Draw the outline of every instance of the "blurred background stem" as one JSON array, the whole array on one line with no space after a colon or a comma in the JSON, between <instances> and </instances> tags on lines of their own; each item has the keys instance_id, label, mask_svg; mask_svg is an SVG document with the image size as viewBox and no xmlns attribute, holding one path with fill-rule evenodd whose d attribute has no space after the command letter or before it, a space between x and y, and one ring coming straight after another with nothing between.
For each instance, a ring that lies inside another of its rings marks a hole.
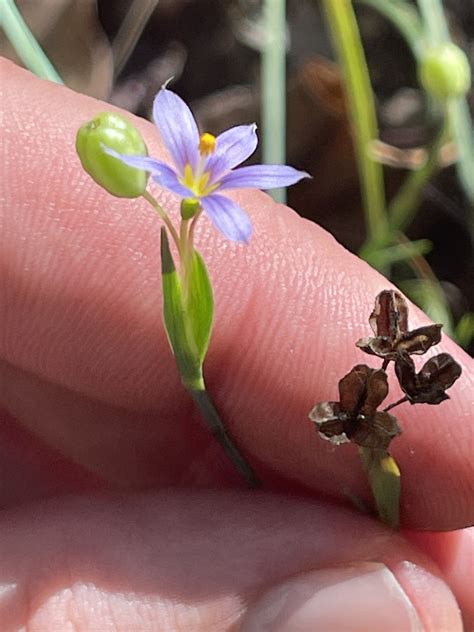
<instances>
[{"instance_id":1,"label":"blurred background stem","mask_svg":"<svg viewBox=\"0 0 474 632\"><path fill-rule=\"evenodd\" d=\"M469 201L471 210L470 225L471 237L474 242L474 127L467 100L464 96L449 99L446 110L446 117L450 120L452 135L458 151L458 157L456 165L459 181ZM452 41L445 14L442 0L418 0L418 4L424 26L424 35L429 45L438 46Z\"/></svg>"},{"instance_id":2,"label":"blurred background stem","mask_svg":"<svg viewBox=\"0 0 474 632\"><path fill-rule=\"evenodd\" d=\"M348 112L353 133L366 223L366 233L369 241L376 245L387 242L388 228L382 165L371 158L368 151L369 143L378 137L378 130L375 106L371 84L364 52L354 10L350 0L324 0L323 4L344 80L344 87L348 104Z\"/></svg>"},{"instance_id":3,"label":"blurred background stem","mask_svg":"<svg viewBox=\"0 0 474 632\"><path fill-rule=\"evenodd\" d=\"M265 0L263 11L265 41L263 48L261 70L262 94L262 116L263 138L262 147L263 163L268 164L286 164L286 0ZM286 203L286 189L275 189L270 192L275 201Z\"/></svg>"},{"instance_id":4,"label":"blurred background stem","mask_svg":"<svg viewBox=\"0 0 474 632\"><path fill-rule=\"evenodd\" d=\"M403 231L410 225L416 214L421 201L423 188L440 167L440 150L449 137L449 124L447 121L443 124L442 128L429 148L427 158L425 163L420 169L412 170L406 178L394 197L389 206L389 220L391 231Z\"/></svg>"},{"instance_id":5,"label":"blurred background stem","mask_svg":"<svg viewBox=\"0 0 474 632\"><path fill-rule=\"evenodd\" d=\"M133 0L130 5L112 44L112 49L114 60L114 78L116 79L123 69L136 46L150 18L158 4L159 0Z\"/></svg>"},{"instance_id":6,"label":"blurred background stem","mask_svg":"<svg viewBox=\"0 0 474 632\"><path fill-rule=\"evenodd\" d=\"M443 5L441 0L418 0L418 5L425 28L425 36L428 42L432 46L437 46L450 39L448 28L444 12Z\"/></svg>"},{"instance_id":7,"label":"blurred background stem","mask_svg":"<svg viewBox=\"0 0 474 632\"><path fill-rule=\"evenodd\" d=\"M0 25L3 29L6 36L15 50L22 62L28 69L39 77L61 84L64 83L25 22L14 1L15 0L0 0Z\"/></svg>"}]
</instances>

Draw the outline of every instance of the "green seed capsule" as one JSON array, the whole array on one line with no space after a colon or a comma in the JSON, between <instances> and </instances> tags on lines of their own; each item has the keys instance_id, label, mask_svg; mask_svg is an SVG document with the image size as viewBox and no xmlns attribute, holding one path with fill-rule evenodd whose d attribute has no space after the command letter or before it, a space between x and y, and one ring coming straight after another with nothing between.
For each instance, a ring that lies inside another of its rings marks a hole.
<instances>
[{"instance_id":1,"label":"green seed capsule","mask_svg":"<svg viewBox=\"0 0 474 632\"><path fill-rule=\"evenodd\" d=\"M144 193L149 175L146 171L133 168L126 165L116 158L105 153L102 147L104 145L122 154L144 156L148 155L147 147L140 133L128 120L117 114L108 112L104 112L99 114L90 121L81 126L77 133L76 140L76 150L85 171L101 186L114 196L128 198L136 198Z\"/></svg>"},{"instance_id":2,"label":"green seed capsule","mask_svg":"<svg viewBox=\"0 0 474 632\"><path fill-rule=\"evenodd\" d=\"M198 200L193 198L184 198L181 202L181 215L182 219L187 220L191 219L198 212L200 208L200 204Z\"/></svg>"},{"instance_id":3,"label":"green seed capsule","mask_svg":"<svg viewBox=\"0 0 474 632\"><path fill-rule=\"evenodd\" d=\"M435 48L429 49L424 55L421 60L419 68L419 78L422 85L426 91L437 99L444 100L450 97L457 97L465 95L469 90L471 82L471 71L468 59L462 49L452 43L446 43Z\"/></svg>"}]
</instances>

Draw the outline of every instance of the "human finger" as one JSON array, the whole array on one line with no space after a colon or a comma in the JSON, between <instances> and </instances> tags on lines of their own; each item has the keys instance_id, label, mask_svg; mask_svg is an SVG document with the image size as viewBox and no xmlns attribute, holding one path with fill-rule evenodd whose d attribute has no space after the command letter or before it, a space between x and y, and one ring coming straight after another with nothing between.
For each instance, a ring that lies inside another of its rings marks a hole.
<instances>
[{"instance_id":1,"label":"human finger","mask_svg":"<svg viewBox=\"0 0 474 632\"><path fill-rule=\"evenodd\" d=\"M462 630L459 611L453 596L433 563L399 536L366 517L313 500L254 492L197 492L165 490L159 493L115 498L59 498L3 512L0 521L0 544L2 596L0 610L3 630L62 630L72 624L77 630L204 631L276 632L325 630L402 632L409 631L441 632Z\"/></svg>"},{"instance_id":2,"label":"human finger","mask_svg":"<svg viewBox=\"0 0 474 632\"><path fill-rule=\"evenodd\" d=\"M4 179L0 286L4 300L1 314L4 405L35 437L88 470L120 485L128 473L134 487L173 483L182 471L181 484L220 479L215 473L224 469L219 449L197 424L198 417L183 391L160 322L159 221L143 203L114 199L96 186L81 169L73 148L76 128L105 105L37 79L9 64L4 67ZM387 281L357 258L343 250L326 232L260 193L241 191L234 197L251 214L256 233L248 248L226 243L204 222L196 240L208 263L215 288L217 306L214 332L205 370L208 387L223 414L231 434L265 480L267 470L316 492L344 499L350 496L370 497L356 452L349 446L335 450L317 438L306 414L316 401L337 398L337 382L355 364L367 360L353 343L367 333L367 320L376 293L387 286ZM452 390L453 398L438 407L404 405L397 414L404 431L392 449L403 471L402 517L405 525L436 529L458 528L474 522L473 477L469 438L472 426L472 361L448 339L440 346L464 365L464 374ZM162 155L163 147L148 123L136 121L150 142L151 154ZM160 202L177 212L177 199L158 190ZM427 321L414 309L413 325Z\"/></svg>"}]
</instances>

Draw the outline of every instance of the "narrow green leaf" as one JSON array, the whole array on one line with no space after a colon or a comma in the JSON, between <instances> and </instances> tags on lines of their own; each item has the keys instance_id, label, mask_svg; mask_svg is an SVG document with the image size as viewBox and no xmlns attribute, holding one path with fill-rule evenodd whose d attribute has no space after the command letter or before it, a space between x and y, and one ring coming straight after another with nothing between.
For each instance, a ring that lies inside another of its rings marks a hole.
<instances>
[{"instance_id":1,"label":"narrow green leaf","mask_svg":"<svg viewBox=\"0 0 474 632\"><path fill-rule=\"evenodd\" d=\"M400 470L394 458L386 452L367 448L359 448L359 450L364 467L367 473L377 509L378 514L380 519L392 528L397 529L399 526L399 512L401 485Z\"/></svg>"},{"instance_id":2,"label":"narrow green leaf","mask_svg":"<svg viewBox=\"0 0 474 632\"><path fill-rule=\"evenodd\" d=\"M474 339L474 312L466 312L461 318L456 325L454 333L456 341L466 350Z\"/></svg>"},{"instance_id":3,"label":"narrow green leaf","mask_svg":"<svg viewBox=\"0 0 474 632\"><path fill-rule=\"evenodd\" d=\"M188 289L186 305L186 311L189 317L190 325L200 361L203 362L207 351L213 320L213 311L214 305L212 288L206 266L199 252L195 250L193 254L193 258L190 273L188 279Z\"/></svg>"},{"instance_id":4,"label":"narrow green leaf","mask_svg":"<svg viewBox=\"0 0 474 632\"><path fill-rule=\"evenodd\" d=\"M178 367L183 383L187 388L200 390L204 388L202 372L202 360L194 339L183 297L181 280L177 272L169 246L166 228L161 228L161 254L163 298L163 319L170 344L175 355Z\"/></svg>"},{"instance_id":5,"label":"narrow green leaf","mask_svg":"<svg viewBox=\"0 0 474 632\"><path fill-rule=\"evenodd\" d=\"M370 156L368 150L369 144L379 136L375 104L367 63L355 14L351 0L324 0L321 4L325 12L344 80L344 86L352 132L362 194L368 241L375 244L384 244L389 240L388 223L382 165Z\"/></svg>"},{"instance_id":6,"label":"narrow green leaf","mask_svg":"<svg viewBox=\"0 0 474 632\"><path fill-rule=\"evenodd\" d=\"M432 243L426 239L418 240L399 244L380 249L371 254L371 264L378 269L382 268L382 267L424 255L431 251L432 247Z\"/></svg>"}]
</instances>

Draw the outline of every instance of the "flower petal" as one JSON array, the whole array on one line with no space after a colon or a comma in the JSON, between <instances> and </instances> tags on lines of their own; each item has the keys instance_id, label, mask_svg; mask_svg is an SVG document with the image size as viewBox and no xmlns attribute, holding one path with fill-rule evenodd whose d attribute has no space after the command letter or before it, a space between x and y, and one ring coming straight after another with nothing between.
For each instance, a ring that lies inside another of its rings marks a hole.
<instances>
[{"instance_id":1,"label":"flower petal","mask_svg":"<svg viewBox=\"0 0 474 632\"><path fill-rule=\"evenodd\" d=\"M198 147L199 143L199 132L194 118L187 104L177 95L163 87L155 98L153 108L153 118L160 132L166 147L172 157L179 172L183 173L185 165L189 163L195 170L199 157Z\"/></svg>"},{"instance_id":2,"label":"flower petal","mask_svg":"<svg viewBox=\"0 0 474 632\"><path fill-rule=\"evenodd\" d=\"M141 156L122 154L116 151L102 143L102 148L104 152L113 157L116 158L128 166L141 170L147 171L153 174L157 173L161 168L165 164L156 159L146 156Z\"/></svg>"},{"instance_id":3,"label":"flower petal","mask_svg":"<svg viewBox=\"0 0 474 632\"><path fill-rule=\"evenodd\" d=\"M178 176L175 171L166 164L162 163L159 171L152 173L152 180L162 187L182 197L188 198L191 197L195 197L194 193L180 182Z\"/></svg>"},{"instance_id":4,"label":"flower petal","mask_svg":"<svg viewBox=\"0 0 474 632\"><path fill-rule=\"evenodd\" d=\"M246 188L261 189L269 189L288 186L297 182L303 178L310 177L308 173L294 169L293 167L282 165L250 165L252 166L242 167L234 170L223 178L218 188L223 189Z\"/></svg>"},{"instance_id":5,"label":"flower petal","mask_svg":"<svg viewBox=\"0 0 474 632\"><path fill-rule=\"evenodd\" d=\"M154 181L159 185L183 197L193 197L194 195L189 189L180 183L178 176L174 169L162 161L149 157L127 155L121 154L103 144L104 152L114 157L131 167L144 170L150 172Z\"/></svg>"},{"instance_id":6,"label":"flower petal","mask_svg":"<svg viewBox=\"0 0 474 632\"><path fill-rule=\"evenodd\" d=\"M206 171L212 172L210 184L215 183L232 169L240 164L253 154L257 146L258 142L256 131L257 126L254 124L249 125L242 125L233 127L219 135L216 140L216 151L209 159L206 166Z\"/></svg>"},{"instance_id":7,"label":"flower petal","mask_svg":"<svg viewBox=\"0 0 474 632\"><path fill-rule=\"evenodd\" d=\"M215 226L229 239L248 243L252 232L252 226L249 217L243 209L228 198L217 194L214 194L209 196L201 198L201 204Z\"/></svg>"}]
</instances>

